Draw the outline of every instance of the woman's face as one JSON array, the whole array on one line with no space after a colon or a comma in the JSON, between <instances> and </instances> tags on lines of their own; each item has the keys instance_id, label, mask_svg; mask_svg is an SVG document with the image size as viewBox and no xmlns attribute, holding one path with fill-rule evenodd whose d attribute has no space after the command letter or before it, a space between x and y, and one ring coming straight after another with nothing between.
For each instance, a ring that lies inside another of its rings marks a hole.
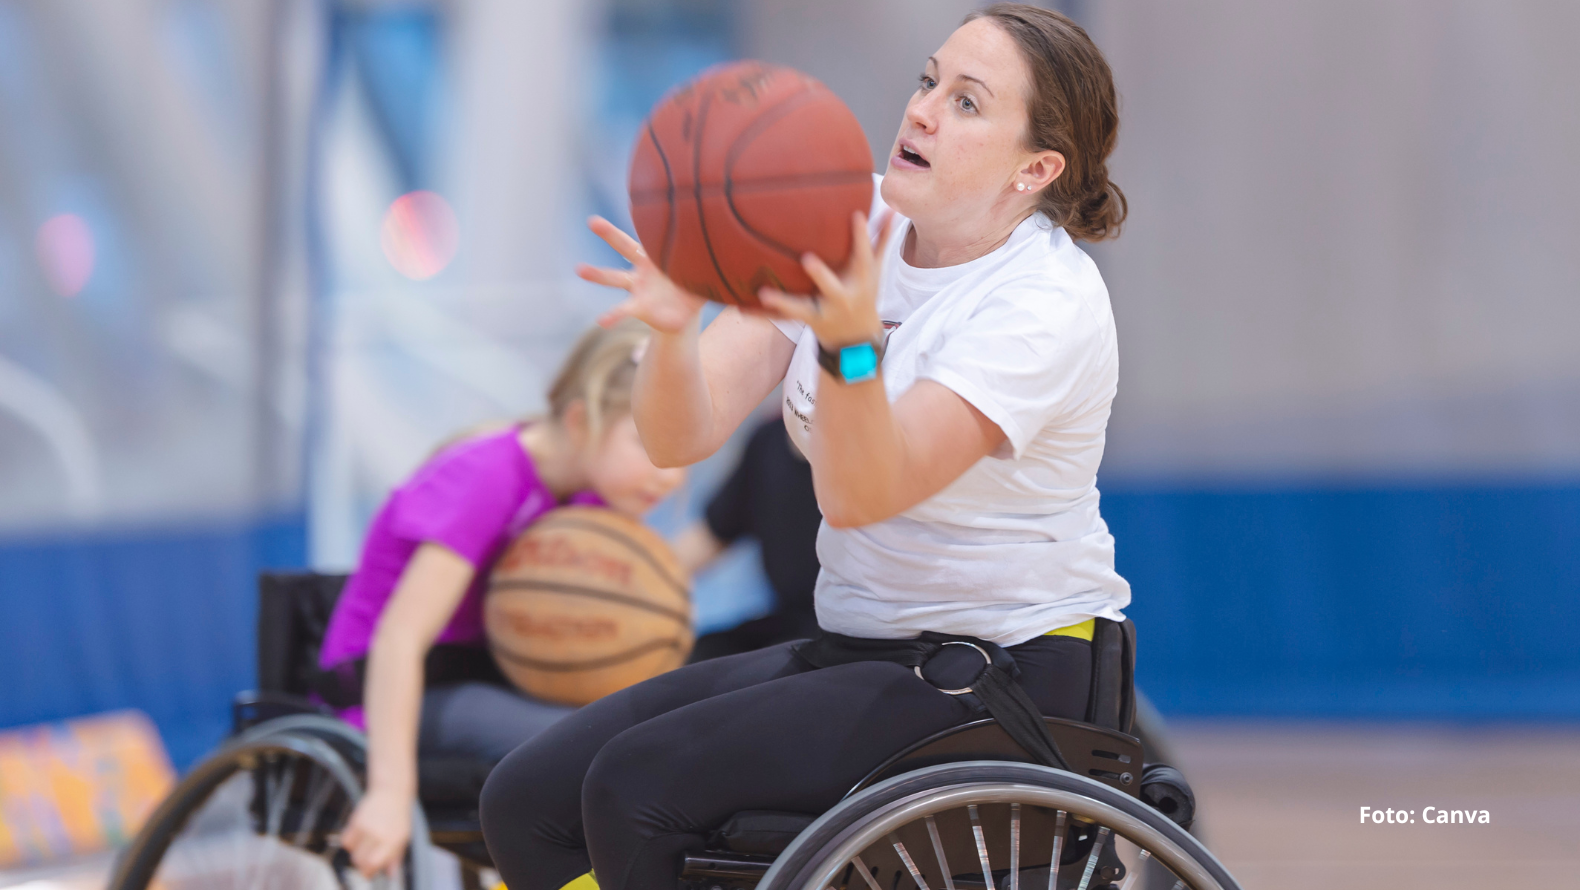
<instances>
[{"instance_id":1,"label":"woman's face","mask_svg":"<svg viewBox=\"0 0 1580 890\"><path fill-rule=\"evenodd\" d=\"M988 19L976 19L958 28L926 63L918 87L909 102L882 181L882 196L888 205L925 228L928 224L970 220L973 216L991 212L996 205L1021 204L1031 207L1030 192L1015 192L1016 175L1039 154L1026 150L1028 127L1026 99L1030 92L1029 73L1014 39Z\"/></svg>"},{"instance_id":2,"label":"woman's face","mask_svg":"<svg viewBox=\"0 0 1580 890\"><path fill-rule=\"evenodd\" d=\"M685 468L659 468L653 465L641 443L634 420L629 413L609 418L600 440L587 452L583 466L587 474L589 487L614 509L632 516L642 516L684 481Z\"/></svg>"}]
</instances>

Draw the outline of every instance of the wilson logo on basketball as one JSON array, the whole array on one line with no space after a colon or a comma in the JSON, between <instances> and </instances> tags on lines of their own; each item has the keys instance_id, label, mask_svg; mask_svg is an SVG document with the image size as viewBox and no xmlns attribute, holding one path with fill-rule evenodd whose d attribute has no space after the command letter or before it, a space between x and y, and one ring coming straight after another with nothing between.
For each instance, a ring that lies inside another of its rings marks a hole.
<instances>
[{"instance_id":1,"label":"wilson logo on basketball","mask_svg":"<svg viewBox=\"0 0 1580 890\"><path fill-rule=\"evenodd\" d=\"M603 554L581 550L563 538L538 539L529 537L520 541L499 564L500 569L511 571L530 566L574 569L627 586L631 583L633 566L629 563Z\"/></svg>"},{"instance_id":2,"label":"wilson logo on basketball","mask_svg":"<svg viewBox=\"0 0 1580 890\"><path fill-rule=\"evenodd\" d=\"M733 87L719 87L719 95L724 100L739 105L756 104L760 94L770 81L771 77L769 71L762 69L746 69L740 76Z\"/></svg>"},{"instance_id":3,"label":"wilson logo on basketball","mask_svg":"<svg viewBox=\"0 0 1580 890\"><path fill-rule=\"evenodd\" d=\"M607 618L560 616L541 616L502 610L501 617L511 632L521 636L557 640L576 640L589 641L610 639L619 635L619 627L616 621Z\"/></svg>"},{"instance_id":4,"label":"wilson logo on basketball","mask_svg":"<svg viewBox=\"0 0 1580 890\"><path fill-rule=\"evenodd\" d=\"M528 527L509 546L491 573L484 613L489 648L504 675L530 695L545 700L580 705L683 664L693 646L691 596L682 569L662 538L639 521L604 508L573 506L553 510Z\"/></svg>"}]
</instances>

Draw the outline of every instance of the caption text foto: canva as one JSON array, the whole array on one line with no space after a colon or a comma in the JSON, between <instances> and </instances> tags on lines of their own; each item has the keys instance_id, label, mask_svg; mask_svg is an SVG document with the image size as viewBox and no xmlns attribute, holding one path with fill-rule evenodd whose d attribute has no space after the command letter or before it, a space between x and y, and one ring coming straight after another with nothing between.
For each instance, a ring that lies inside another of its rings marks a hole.
<instances>
[{"instance_id":1,"label":"caption text foto: canva","mask_svg":"<svg viewBox=\"0 0 1580 890\"><path fill-rule=\"evenodd\" d=\"M1429 806L1423 809L1419 821L1430 824L1490 824L1490 813L1486 810L1449 810ZM1417 822L1415 810L1378 809L1362 806L1360 810L1360 823L1387 824L1413 824Z\"/></svg>"}]
</instances>

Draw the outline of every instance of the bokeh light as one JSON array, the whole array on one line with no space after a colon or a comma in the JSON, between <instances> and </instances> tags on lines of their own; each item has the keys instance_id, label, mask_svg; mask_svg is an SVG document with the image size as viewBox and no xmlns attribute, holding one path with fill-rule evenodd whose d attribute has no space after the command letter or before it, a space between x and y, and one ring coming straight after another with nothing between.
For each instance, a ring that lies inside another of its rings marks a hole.
<instances>
[{"instance_id":1,"label":"bokeh light","mask_svg":"<svg viewBox=\"0 0 1580 890\"><path fill-rule=\"evenodd\" d=\"M396 199L385 214L381 228L381 246L384 254L393 267L403 275L414 280L425 280L436 275L446 267L455 256L459 241L459 229L456 215L444 198L434 192L421 190L407 193Z\"/></svg>"},{"instance_id":2,"label":"bokeh light","mask_svg":"<svg viewBox=\"0 0 1580 890\"><path fill-rule=\"evenodd\" d=\"M49 287L57 294L64 297L74 297L85 287L92 275L95 263L95 244L91 230L86 222L79 216L67 213L54 216L44 222L38 230L35 245L36 256Z\"/></svg>"}]
</instances>

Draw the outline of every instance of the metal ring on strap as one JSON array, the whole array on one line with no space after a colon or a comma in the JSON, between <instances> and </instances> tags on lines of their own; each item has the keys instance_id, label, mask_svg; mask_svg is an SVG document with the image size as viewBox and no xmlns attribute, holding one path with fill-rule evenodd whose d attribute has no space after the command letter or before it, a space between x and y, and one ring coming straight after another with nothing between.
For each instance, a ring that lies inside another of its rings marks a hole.
<instances>
[{"instance_id":1,"label":"metal ring on strap","mask_svg":"<svg viewBox=\"0 0 1580 890\"><path fill-rule=\"evenodd\" d=\"M973 643L962 641L948 641L940 644L940 649L944 646L955 645L966 646L978 652L984 658L984 671L992 665L991 656L981 647ZM963 688L953 689L944 689L936 687L940 692L951 695L961 695L971 693L975 690L968 686ZM931 684L922 674L921 666L913 666L913 670L918 677Z\"/></svg>"}]
</instances>

